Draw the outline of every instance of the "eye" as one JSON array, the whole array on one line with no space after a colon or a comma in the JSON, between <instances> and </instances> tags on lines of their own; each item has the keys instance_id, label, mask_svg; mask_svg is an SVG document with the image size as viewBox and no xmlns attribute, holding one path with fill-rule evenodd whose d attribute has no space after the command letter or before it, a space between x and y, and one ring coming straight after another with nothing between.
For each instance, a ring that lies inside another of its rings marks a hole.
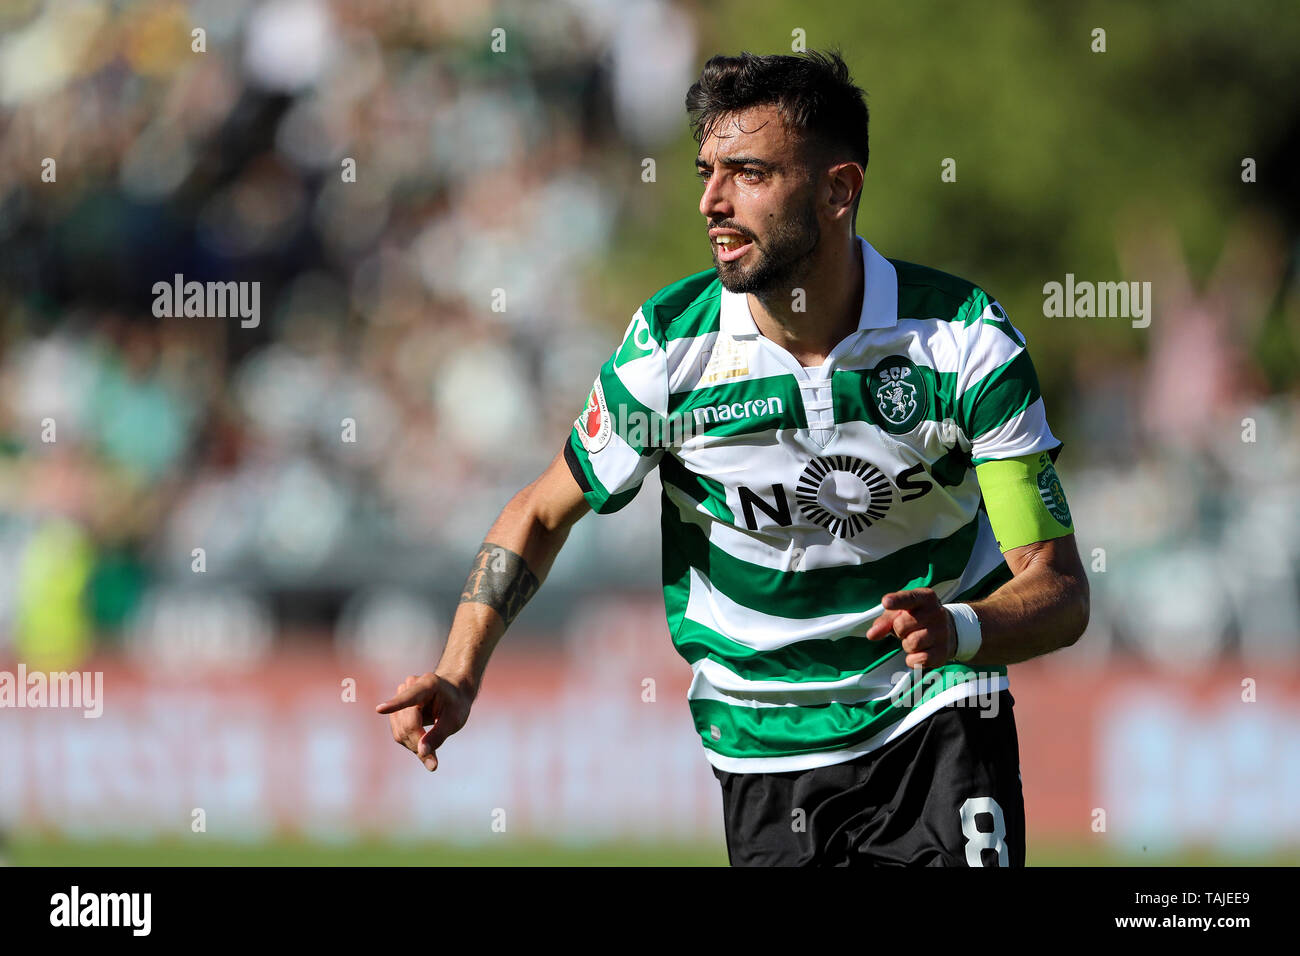
<instances>
[{"instance_id":1,"label":"eye","mask_svg":"<svg viewBox=\"0 0 1300 956\"><path fill-rule=\"evenodd\" d=\"M697 167L696 175L699 180L703 182L708 180L711 174L711 170L701 167Z\"/></svg>"},{"instance_id":2,"label":"eye","mask_svg":"<svg viewBox=\"0 0 1300 956\"><path fill-rule=\"evenodd\" d=\"M757 182L761 181L763 175L762 171L755 168L744 168L741 174L746 180L748 182Z\"/></svg>"}]
</instances>

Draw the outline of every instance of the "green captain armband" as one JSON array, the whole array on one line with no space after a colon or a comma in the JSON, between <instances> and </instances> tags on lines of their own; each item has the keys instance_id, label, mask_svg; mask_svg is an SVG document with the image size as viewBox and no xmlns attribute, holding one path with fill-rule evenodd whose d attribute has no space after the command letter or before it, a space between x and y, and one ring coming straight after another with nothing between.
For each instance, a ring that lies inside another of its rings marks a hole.
<instances>
[{"instance_id":1,"label":"green captain armband","mask_svg":"<svg viewBox=\"0 0 1300 956\"><path fill-rule=\"evenodd\" d=\"M1073 533L1072 520L1062 486L1047 451L1009 459L984 461L975 468L991 526L1002 552L1031 543L1061 537Z\"/></svg>"}]
</instances>

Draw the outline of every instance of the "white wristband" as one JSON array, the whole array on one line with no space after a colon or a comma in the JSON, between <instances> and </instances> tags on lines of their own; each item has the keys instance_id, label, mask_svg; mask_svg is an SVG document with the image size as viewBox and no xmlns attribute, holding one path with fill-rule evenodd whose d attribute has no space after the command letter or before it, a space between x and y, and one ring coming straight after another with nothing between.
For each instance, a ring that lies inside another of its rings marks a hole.
<instances>
[{"instance_id":1,"label":"white wristband","mask_svg":"<svg viewBox=\"0 0 1300 956\"><path fill-rule=\"evenodd\" d=\"M950 614L956 630L957 640L957 647L953 660L964 663L968 661L979 651L982 642L981 626L975 611L967 604L959 603L942 605Z\"/></svg>"}]
</instances>

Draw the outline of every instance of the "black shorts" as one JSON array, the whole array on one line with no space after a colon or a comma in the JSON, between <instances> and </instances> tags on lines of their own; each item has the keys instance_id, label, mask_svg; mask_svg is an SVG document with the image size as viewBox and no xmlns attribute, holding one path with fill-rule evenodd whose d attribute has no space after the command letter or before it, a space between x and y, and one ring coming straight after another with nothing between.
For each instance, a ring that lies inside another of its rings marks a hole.
<instances>
[{"instance_id":1,"label":"black shorts","mask_svg":"<svg viewBox=\"0 0 1300 956\"><path fill-rule=\"evenodd\" d=\"M888 744L857 759L830 766L783 773L732 773L713 769L721 783L728 855L732 866L799 865L1025 866L1025 823L1017 737L1009 690L1000 693L996 717L973 704L946 706Z\"/></svg>"}]
</instances>

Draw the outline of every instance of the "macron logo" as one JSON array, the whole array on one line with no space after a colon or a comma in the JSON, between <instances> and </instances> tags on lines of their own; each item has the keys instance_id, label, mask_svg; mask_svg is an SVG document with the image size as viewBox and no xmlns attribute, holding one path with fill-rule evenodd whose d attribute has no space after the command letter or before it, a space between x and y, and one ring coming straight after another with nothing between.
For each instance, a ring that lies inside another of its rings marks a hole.
<instances>
[{"instance_id":1,"label":"macron logo","mask_svg":"<svg viewBox=\"0 0 1300 956\"><path fill-rule=\"evenodd\" d=\"M148 936L151 930L151 893L80 893L78 885L73 885L69 893L57 893L51 897L50 925L56 927L132 927L134 936Z\"/></svg>"},{"instance_id":2,"label":"macron logo","mask_svg":"<svg viewBox=\"0 0 1300 956\"><path fill-rule=\"evenodd\" d=\"M783 414L783 401L774 395L767 398L753 399L745 402L725 403L693 409L696 424L701 425L717 422L731 421L770 414Z\"/></svg>"}]
</instances>

